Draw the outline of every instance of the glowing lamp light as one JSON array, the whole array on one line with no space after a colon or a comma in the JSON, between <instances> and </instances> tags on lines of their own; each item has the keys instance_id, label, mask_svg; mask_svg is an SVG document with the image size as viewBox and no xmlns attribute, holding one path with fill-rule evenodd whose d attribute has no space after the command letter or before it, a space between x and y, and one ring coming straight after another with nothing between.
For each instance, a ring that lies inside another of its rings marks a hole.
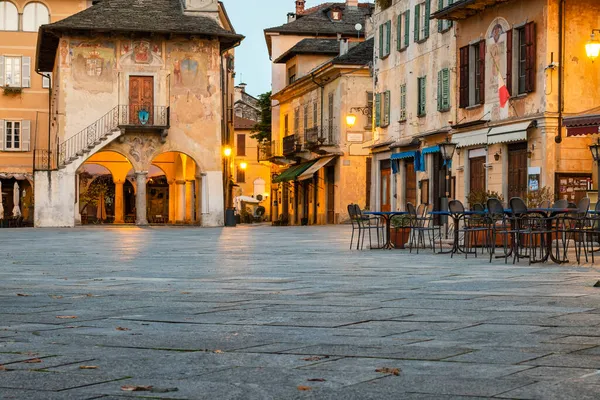
<instances>
[{"instance_id":1,"label":"glowing lamp light","mask_svg":"<svg viewBox=\"0 0 600 400\"><path fill-rule=\"evenodd\" d=\"M226 157L230 157L232 153L232 149L230 147L226 147L223 149L223 153Z\"/></svg>"},{"instance_id":2,"label":"glowing lamp light","mask_svg":"<svg viewBox=\"0 0 600 400\"><path fill-rule=\"evenodd\" d=\"M355 125L357 118L355 114L348 114L346 117L346 122L348 127L352 128Z\"/></svg>"},{"instance_id":3,"label":"glowing lamp light","mask_svg":"<svg viewBox=\"0 0 600 400\"><path fill-rule=\"evenodd\" d=\"M248 165L247 162L241 162L240 164L240 168L243 170L247 169Z\"/></svg>"},{"instance_id":4,"label":"glowing lamp light","mask_svg":"<svg viewBox=\"0 0 600 400\"><path fill-rule=\"evenodd\" d=\"M595 34L594 32L593 32L590 39L586 44L586 52L588 57L594 62L596 58L600 57L600 40L596 39Z\"/></svg>"}]
</instances>

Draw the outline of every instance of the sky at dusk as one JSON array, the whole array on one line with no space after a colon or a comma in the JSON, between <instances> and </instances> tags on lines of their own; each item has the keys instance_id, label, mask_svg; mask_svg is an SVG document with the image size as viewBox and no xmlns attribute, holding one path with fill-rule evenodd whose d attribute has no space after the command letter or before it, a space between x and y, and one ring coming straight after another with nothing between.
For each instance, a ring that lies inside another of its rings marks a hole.
<instances>
[{"instance_id":1,"label":"sky at dusk","mask_svg":"<svg viewBox=\"0 0 600 400\"><path fill-rule=\"evenodd\" d=\"M295 11L295 0L222 0L237 33L244 35L246 38L236 50L236 85L242 81L248 84L246 91L250 94L255 96L271 90L271 66L263 30L267 28L281 25L287 22L287 13ZM325 1L317 0L307 0L306 8L320 4Z\"/></svg>"}]
</instances>

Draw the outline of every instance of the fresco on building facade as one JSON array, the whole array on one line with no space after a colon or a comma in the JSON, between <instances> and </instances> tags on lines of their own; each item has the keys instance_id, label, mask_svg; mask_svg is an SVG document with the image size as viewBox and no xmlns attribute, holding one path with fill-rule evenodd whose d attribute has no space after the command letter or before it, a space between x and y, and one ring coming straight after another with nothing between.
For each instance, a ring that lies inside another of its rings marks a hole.
<instances>
[{"instance_id":1,"label":"fresco on building facade","mask_svg":"<svg viewBox=\"0 0 600 400\"><path fill-rule=\"evenodd\" d=\"M75 85L75 89L93 92L102 92L109 93L113 92L113 82L116 69L116 52L114 43L106 41L84 41L72 40L70 43L70 51L68 55L71 61L72 73Z\"/></svg>"}]
</instances>

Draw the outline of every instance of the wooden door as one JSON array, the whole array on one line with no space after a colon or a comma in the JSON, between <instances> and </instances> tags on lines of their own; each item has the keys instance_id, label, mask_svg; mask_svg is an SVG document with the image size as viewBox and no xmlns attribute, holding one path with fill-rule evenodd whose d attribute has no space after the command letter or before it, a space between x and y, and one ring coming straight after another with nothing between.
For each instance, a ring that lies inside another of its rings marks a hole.
<instances>
[{"instance_id":1,"label":"wooden door","mask_svg":"<svg viewBox=\"0 0 600 400\"><path fill-rule=\"evenodd\" d=\"M508 146L508 197L507 201L514 197L519 197L526 200L527 192L527 142L513 144Z\"/></svg>"},{"instance_id":2,"label":"wooden door","mask_svg":"<svg viewBox=\"0 0 600 400\"><path fill-rule=\"evenodd\" d=\"M485 168L486 156L482 157L474 157L469 160L470 172L470 192L481 191L485 191Z\"/></svg>"},{"instance_id":3,"label":"wooden door","mask_svg":"<svg viewBox=\"0 0 600 400\"><path fill-rule=\"evenodd\" d=\"M391 169L390 160L380 162L380 197L381 211L386 212L391 212L391 175Z\"/></svg>"},{"instance_id":4,"label":"wooden door","mask_svg":"<svg viewBox=\"0 0 600 400\"><path fill-rule=\"evenodd\" d=\"M335 167L327 167L325 171L326 172L327 192L327 224L335 224Z\"/></svg>"},{"instance_id":5,"label":"wooden door","mask_svg":"<svg viewBox=\"0 0 600 400\"><path fill-rule=\"evenodd\" d=\"M411 158L411 160L405 162L406 167L405 184L406 198L406 202L409 202L416 206L417 206L417 194L416 173L414 167L414 163Z\"/></svg>"},{"instance_id":6,"label":"wooden door","mask_svg":"<svg viewBox=\"0 0 600 400\"><path fill-rule=\"evenodd\" d=\"M135 125L153 125L153 113L154 103L153 98L154 90L153 77L149 76L130 76L129 81L129 123ZM144 115L144 110L149 114Z\"/></svg>"}]
</instances>

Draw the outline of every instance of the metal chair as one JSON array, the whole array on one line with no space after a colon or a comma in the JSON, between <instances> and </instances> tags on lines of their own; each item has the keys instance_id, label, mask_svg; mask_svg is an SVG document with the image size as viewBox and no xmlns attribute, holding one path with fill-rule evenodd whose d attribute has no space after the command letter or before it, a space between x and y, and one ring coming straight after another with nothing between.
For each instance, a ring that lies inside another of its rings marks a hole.
<instances>
[{"instance_id":1,"label":"metal chair","mask_svg":"<svg viewBox=\"0 0 600 400\"><path fill-rule=\"evenodd\" d=\"M561 235L563 247L563 257L566 259L571 241L572 241L575 249L576 258L579 265L581 261L581 254L582 249L587 263L588 261L588 230L588 215L590 204L590 199L586 197L579 201L578 205L576 206L577 210L564 215L561 219L560 229L558 231ZM590 251L592 258L593 263L593 247Z\"/></svg>"},{"instance_id":2,"label":"metal chair","mask_svg":"<svg viewBox=\"0 0 600 400\"><path fill-rule=\"evenodd\" d=\"M552 223L553 218L548 218L538 213L529 213L528 209L525 203L521 198L515 197L510 200L510 205L513 216L513 228L515 231L513 252L514 250L513 264L521 258L527 258L529 263L542 261L547 259L547 253L548 235L551 235L552 229L547 226Z\"/></svg>"},{"instance_id":3,"label":"metal chair","mask_svg":"<svg viewBox=\"0 0 600 400\"><path fill-rule=\"evenodd\" d=\"M458 250L464 253L466 259L469 254L474 254L477 258L477 251L470 251L471 246L476 247L479 245L485 246L487 239L487 227L482 224L482 215L467 215L463 204L457 200L451 200L448 205L449 211L458 229L455 228L455 232L463 235L463 246L464 250L460 250L458 246ZM484 243L478 243L477 239L479 235L483 235L484 239ZM460 244L459 238L455 238L456 243ZM450 257L454 257L452 253ZM460 226L462 222L462 228Z\"/></svg>"},{"instance_id":4,"label":"metal chair","mask_svg":"<svg viewBox=\"0 0 600 400\"><path fill-rule=\"evenodd\" d=\"M372 246L372 238L371 231L375 230L377 234L377 246L380 247L380 238L383 234L383 231L380 236L380 230L383 230L383 226L379 217L370 217L363 214L361 208L356 204L349 204L348 209L349 215L351 219L353 229L351 239L350 249L352 249L355 230L358 230L357 246L356 249L364 249L364 242L367 231L368 232L370 248L377 248Z\"/></svg>"},{"instance_id":5,"label":"metal chair","mask_svg":"<svg viewBox=\"0 0 600 400\"><path fill-rule=\"evenodd\" d=\"M416 247L417 253L418 255L420 248L426 249L427 245L425 239L425 234L433 252L435 252L436 246L435 240L437 231L440 242L440 251L442 247L441 240L441 226L435 226L434 223L433 216L429 214L433 209L433 205L427 205L421 204L416 210L413 204L409 202L407 205L407 210L410 220L410 226L411 230L409 244L409 252L412 252L413 247Z\"/></svg>"},{"instance_id":6,"label":"metal chair","mask_svg":"<svg viewBox=\"0 0 600 400\"><path fill-rule=\"evenodd\" d=\"M569 202L565 199L559 199L561 200L557 200L552 206L552 208L563 209L568 208Z\"/></svg>"},{"instance_id":7,"label":"metal chair","mask_svg":"<svg viewBox=\"0 0 600 400\"><path fill-rule=\"evenodd\" d=\"M495 258L504 258L506 264L513 251L514 235L517 230L512 229L511 222L507 216L501 202L495 198L489 198L487 203L489 229L490 259L491 263L496 251L496 244L499 234L502 238L503 254Z\"/></svg>"}]
</instances>

